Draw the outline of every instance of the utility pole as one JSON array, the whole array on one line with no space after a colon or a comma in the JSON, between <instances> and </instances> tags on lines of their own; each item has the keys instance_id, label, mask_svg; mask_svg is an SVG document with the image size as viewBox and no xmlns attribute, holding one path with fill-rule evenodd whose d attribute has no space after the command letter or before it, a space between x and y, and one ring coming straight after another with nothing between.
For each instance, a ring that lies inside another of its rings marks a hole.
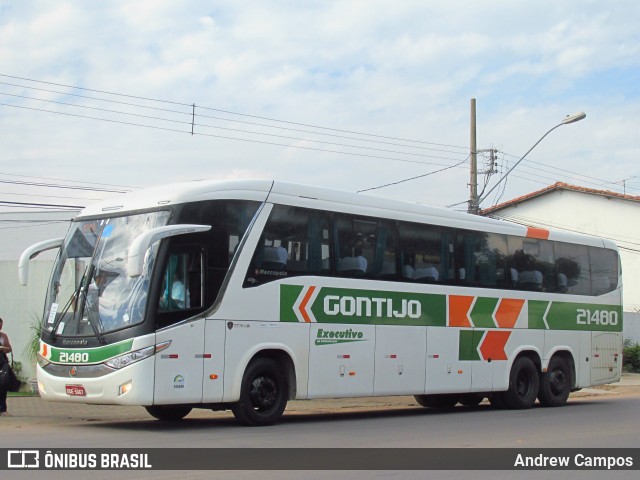
<instances>
[{"instance_id":1,"label":"utility pole","mask_svg":"<svg viewBox=\"0 0 640 480\"><path fill-rule=\"evenodd\" d=\"M469 185L470 189L470 195L468 209L468 213L475 214L477 215L479 211L479 206L477 188L477 149L476 140L477 142L476 133L476 99L472 97L470 105L470 181Z\"/></svg>"}]
</instances>

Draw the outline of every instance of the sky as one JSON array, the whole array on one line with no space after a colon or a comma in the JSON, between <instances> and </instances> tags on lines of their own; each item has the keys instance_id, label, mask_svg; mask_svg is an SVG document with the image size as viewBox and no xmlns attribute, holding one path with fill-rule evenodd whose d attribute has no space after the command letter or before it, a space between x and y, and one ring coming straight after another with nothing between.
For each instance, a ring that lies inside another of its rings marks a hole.
<instances>
[{"instance_id":1,"label":"sky","mask_svg":"<svg viewBox=\"0 0 640 480\"><path fill-rule=\"evenodd\" d=\"M476 98L479 171L489 171L489 149L496 149L494 174L480 174L478 190L489 189L538 139L568 115L584 110L587 119L553 130L480 205L487 207L559 182L640 196L640 28L640 2L486 0L462 1L279 1L275 0L193 1L134 0L101 2L50 0L0 0L0 200L12 212L22 203L82 206L125 190L195 179L269 178L352 191L368 190L367 194L464 210L469 196L470 100Z\"/></svg>"}]
</instances>

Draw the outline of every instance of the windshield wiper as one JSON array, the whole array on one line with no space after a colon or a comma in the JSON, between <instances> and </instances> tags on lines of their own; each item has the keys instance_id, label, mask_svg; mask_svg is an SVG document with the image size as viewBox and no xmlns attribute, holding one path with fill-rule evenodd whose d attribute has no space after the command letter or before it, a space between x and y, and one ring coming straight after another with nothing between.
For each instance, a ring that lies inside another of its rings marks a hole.
<instances>
[{"instance_id":1,"label":"windshield wiper","mask_svg":"<svg viewBox=\"0 0 640 480\"><path fill-rule=\"evenodd\" d=\"M78 289L76 289L54 323L52 329L50 336L51 341L55 341L58 335L56 331L59 325L75 299L76 308L74 314L79 325L88 302L88 287L96 268L92 263L85 270L79 284ZM106 341L101 331L103 330L99 314L94 310L93 304L89 306L88 317L88 322L91 326L98 341L104 345Z\"/></svg>"},{"instance_id":2,"label":"windshield wiper","mask_svg":"<svg viewBox=\"0 0 640 480\"><path fill-rule=\"evenodd\" d=\"M71 306L75 299L76 307L77 312L78 299L83 287L84 282L88 272L92 267L92 265L88 265L85 270L81 278L77 289L74 291L62 310L58 315L58 317L53 323L50 335L50 340L54 342L57 337L57 330L59 325Z\"/></svg>"}]
</instances>

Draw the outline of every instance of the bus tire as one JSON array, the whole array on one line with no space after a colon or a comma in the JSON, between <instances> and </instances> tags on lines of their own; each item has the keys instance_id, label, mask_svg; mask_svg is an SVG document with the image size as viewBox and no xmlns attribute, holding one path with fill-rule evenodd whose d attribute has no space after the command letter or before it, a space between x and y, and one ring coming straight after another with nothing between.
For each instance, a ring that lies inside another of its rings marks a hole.
<instances>
[{"instance_id":1,"label":"bus tire","mask_svg":"<svg viewBox=\"0 0 640 480\"><path fill-rule=\"evenodd\" d=\"M507 409L527 409L532 407L538 394L539 386L539 377L538 370L534 362L525 355L516 359L510 372L509 389L501 395Z\"/></svg>"},{"instance_id":2,"label":"bus tire","mask_svg":"<svg viewBox=\"0 0 640 480\"><path fill-rule=\"evenodd\" d=\"M430 395L415 395L414 397L419 405L424 407L435 408L443 409L452 408L457 404L459 399L459 395L451 394L434 394Z\"/></svg>"},{"instance_id":3,"label":"bus tire","mask_svg":"<svg viewBox=\"0 0 640 480\"><path fill-rule=\"evenodd\" d=\"M464 406L469 407L476 407L484 400L485 396L484 394L471 393L469 394L464 394L459 397L459 403Z\"/></svg>"},{"instance_id":4,"label":"bus tire","mask_svg":"<svg viewBox=\"0 0 640 480\"><path fill-rule=\"evenodd\" d=\"M282 369L277 362L269 358L258 358L250 363L243 376L239 401L230 406L238 424L249 426L265 426L275 424L280 418L285 410L288 398L288 391L287 380L281 371Z\"/></svg>"},{"instance_id":5,"label":"bus tire","mask_svg":"<svg viewBox=\"0 0 640 480\"><path fill-rule=\"evenodd\" d=\"M572 383L572 378L571 367L563 357L555 355L550 361L546 373L541 376L538 397L542 406L547 407L558 407L565 404L571 391Z\"/></svg>"},{"instance_id":6,"label":"bus tire","mask_svg":"<svg viewBox=\"0 0 640 480\"><path fill-rule=\"evenodd\" d=\"M156 405L144 407L148 413L155 418L162 421L177 421L182 419L191 412L192 408L187 406L182 406L178 405L174 406Z\"/></svg>"}]
</instances>

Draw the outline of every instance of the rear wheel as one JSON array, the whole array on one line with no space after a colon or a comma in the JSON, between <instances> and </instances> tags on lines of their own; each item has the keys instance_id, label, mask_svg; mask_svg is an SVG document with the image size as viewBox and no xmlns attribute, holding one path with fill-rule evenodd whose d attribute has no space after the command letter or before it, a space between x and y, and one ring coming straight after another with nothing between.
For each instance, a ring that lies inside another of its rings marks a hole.
<instances>
[{"instance_id":1,"label":"rear wheel","mask_svg":"<svg viewBox=\"0 0 640 480\"><path fill-rule=\"evenodd\" d=\"M192 409L191 407L183 406L173 406L156 405L152 406L144 407L150 415L159 420L166 421L177 421L182 419L189 414Z\"/></svg>"},{"instance_id":2,"label":"rear wheel","mask_svg":"<svg viewBox=\"0 0 640 480\"><path fill-rule=\"evenodd\" d=\"M571 391L572 383L572 376L571 369L567 361L563 357L555 356L550 360L547 372L540 378L540 386L538 395L541 405L548 407L557 407L565 404Z\"/></svg>"},{"instance_id":3,"label":"rear wheel","mask_svg":"<svg viewBox=\"0 0 640 480\"><path fill-rule=\"evenodd\" d=\"M418 403L419 404L424 407L435 408L453 408L457 404L459 399L459 395L447 394L435 394L431 395L415 395L415 398Z\"/></svg>"},{"instance_id":4,"label":"rear wheel","mask_svg":"<svg viewBox=\"0 0 640 480\"><path fill-rule=\"evenodd\" d=\"M538 394L539 386L539 376L537 367L531 359L527 357L520 357L513 364L510 374L509 389L501 395L504 402L505 406L511 409L527 409L532 407Z\"/></svg>"},{"instance_id":5,"label":"rear wheel","mask_svg":"<svg viewBox=\"0 0 640 480\"><path fill-rule=\"evenodd\" d=\"M244 374L241 386L240 398L238 402L232 405L231 409L239 424L251 426L263 426L275 424L280 418L285 410L288 398L287 382L278 363L268 358L259 358L250 364Z\"/></svg>"}]
</instances>

